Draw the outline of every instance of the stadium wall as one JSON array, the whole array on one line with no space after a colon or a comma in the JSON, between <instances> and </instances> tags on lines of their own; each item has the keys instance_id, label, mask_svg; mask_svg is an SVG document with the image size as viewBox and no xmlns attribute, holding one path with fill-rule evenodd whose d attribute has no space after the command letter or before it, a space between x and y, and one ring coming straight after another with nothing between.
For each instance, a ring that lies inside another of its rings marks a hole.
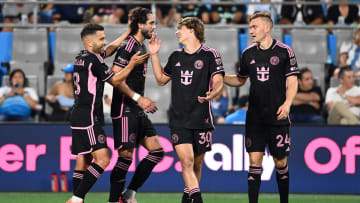
<instances>
[{"instance_id":1,"label":"stadium wall","mask_svg":"<svg viewBox=\"0 0 360 203\"><path fill-rule=\"evenodd\" d=\"M295 193L337 193L360 194L360 127L302 126L293 126L291 130L291 154L289 158L290 174L290 192ZM71 188L71 182L72 172L75 162L70 150L71 144L71 130L68 125L27 124L2 124L0 128L0 191L51 191L50 177L52 173L65 173ZM201 190L208 192L247 192L247 184L248 157L244 147L244 126L218 126L213 133L213 150L206 155L201 183ZM180 163L172 147L168 127L164 125L155 125L160 136L160 140L166 153L164 160L155 168L153 173L140 191L159 191L164 192L183 191L183 184ZM277 190L274 166L271 156L265 153L261 188L262 192L276 192ZM112 156L110 166L93 187L93 191L107 191L109 187L110 168L114 166L118 156L113 149L112 126L104 126ZM135 151L134 160L138 163L146 155L146 151L143 147ZM133 162L128 173L128 182L136 167Z\"/></svg>"}]
</instances>

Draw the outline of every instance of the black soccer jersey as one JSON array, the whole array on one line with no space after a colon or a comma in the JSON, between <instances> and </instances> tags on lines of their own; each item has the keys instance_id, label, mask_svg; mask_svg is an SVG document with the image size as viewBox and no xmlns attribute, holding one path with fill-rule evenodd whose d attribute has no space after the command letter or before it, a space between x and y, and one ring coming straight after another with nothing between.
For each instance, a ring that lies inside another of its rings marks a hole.
<instances>
[{"instance_id":1,"label":"black soccer jersey","mask_svg":"<svg viewBox=\"0 0 360 203\"><path fill-rule=\"evenodd\" d=\"M110 79L114 74L111 69L104 62L104 54L98 54L83 50L76 57L74 63L73 81L74 85L75 95L75 100L72 111L71 116L71 127L74 129L83 129L91 127L95 124L104 125L104 120L102 98L103 96L104 82Z\"/></svg>"},{"instance_id":2,"label":"black soccer jersey","mask_svg":"<svg viewBox=\"0 0 360 203\"><path fill-rule=\"evenodd\" d=\"M118 49L113 64L118 66L124 69L128 64L131 58L136 52L140 51L141 53L140 55L147 53L146 47L143 43L142 46L133 36L129 36L127 40L126 39ZM113 95L111 109L111 118L116 119L122 117L124 110L128 111L129 110L136 113L143 110L133 100L117 89L115 87L113 90ZM143 96L144 94L145 81L147 70L147 60L145 63L135 66L134 68L126 79L126 83L129 87L131 89L137 93Z\"/></svg>"},{"instance_id":3,"label":"black soccer jersey","mask_svg":"<svg viewBox=\"0 0 360 203\"><path fill-rule=\"evenodd\" d=\"M168 60L168 62L164 69L164 73L172 79L171 94L170 117L170 122L169 124L172 129L178 127L192 129L214 129L214 124L211 110L210 103L204 103L202 104L198 102L198 96L206 96L206 92L212 88L212 82L211 78L216 74L220 74L224 75L224 70L220 54L216 50L205 45L202 45L198 51L192 54L188 54L181 50L176 51L171 54Z\"/></svg>"},{"instance_id":4,"label":"black soccer jersey","mask_svg":"<svg viewBox=\"0 0 360 203\"><path fill-rule=\"evenodd\" d=\"M261 50L257 44L253 44L246 49L241 56L240 65L238 72L238 77L250 77L250 83L249 106L246 120L247 124L260 123L264 123L276 125L288 125L290 120L277 120L277 115L276 115L278 108L286 101L286 77L293 75L298 75L299 71L297 66L297 62L293 50L288 46L277 40L274 40L270 48L266 50Z\"/></svg>"}]
</instances>

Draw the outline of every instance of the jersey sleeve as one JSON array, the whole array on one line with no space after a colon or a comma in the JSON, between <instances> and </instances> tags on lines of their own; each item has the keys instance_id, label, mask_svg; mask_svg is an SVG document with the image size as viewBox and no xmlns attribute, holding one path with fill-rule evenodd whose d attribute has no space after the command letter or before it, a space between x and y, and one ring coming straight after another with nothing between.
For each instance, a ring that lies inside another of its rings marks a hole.
<instances>
[{"instance_id":1,"label":"jersey sleeve","mask_svg":"<svg viewBox=\"0 0 360 203\"><path fill-rule=\"evenodd\" d=\"M128 65L131 58L131 53L130 53L124 49L126 48L124 47L120 47L117 51L116 55L113 62L113 65L120 66L118 67L124 68Z\"/></svg>"},{"instance_id":2,"label":"jersey sleeve","mask_svg":"<svg viewBox=\"0 0 360 203\"><path fill-rule=\"evenodd\" d=\"M288 58L287 56L285 63L285 76L287 77L292 75L296 75L296 76L300 73L299 70L297 63L297 61L295 55L293 51L290 47L286 47L287 53Z\"/></svg>"},{"instance_id":3,"label":"jersey sleeve","mask_svg":"<svg viewBox=\"0 0 360 203\"><path fill-rule=\"evenodd\" d=\"M108 67L105 63L103 58L99 55L95 55L97 56L97 58L93 60L93 64L91 68L91 70L94 76L98 77L101 80L105 82L106 81L110 79L114 74L112 71L112 69Z\"/></svg>"},{"instance_id":4,"label":"jersey sleeve","mask_svg":"<svg viewBox=\"0 0 360 203\"><path fill-rule=\"evenodd\" d=\"M246 62L246 58L247 52L243 52L243 53L240 58L240 62L238 68L238 73L237 75L238 77L247 78L249 74L248 67Z\"/></svg>"},{"instance_id":5,"label":"jersey sleeve","mask_svg":"<svg viewBox=\"0 0 360 203\"><path fill-rule=\"evenodd\" d=\"M223 65L220 53L216 50L215 49L211 49L212 54L210 55L210 59L209 63L210 67L210 73L211 77L216 74L222 74L224 77L224 73L225 74Z\"/></svg>"},{"instance_id":6,"label":"jersey sleeve","mask_svg":"<svg viewBox=\"0 0 360 203\"><path fill-rule=\"evenodd\" d=\"M165 67L164 68L164 74L169 77L173 76L172 75L172 64L173 64L172 62L174 57L174 53L173 53L169 56L168 61Z\"/></svg>"}]
</instances>

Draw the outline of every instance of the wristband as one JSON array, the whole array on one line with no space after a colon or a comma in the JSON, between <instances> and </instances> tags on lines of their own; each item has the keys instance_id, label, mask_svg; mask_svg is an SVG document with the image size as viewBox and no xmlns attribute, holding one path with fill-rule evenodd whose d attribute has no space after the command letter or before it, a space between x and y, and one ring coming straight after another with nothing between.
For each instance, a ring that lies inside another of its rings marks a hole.
<instances>
[{"instance_id":1,"label":"wristband","mask_svg":"<svg viewBox=\"0 0 360 203\"><path fill-rule=\"evenodd\" d=\"M136 102L138 101L141 96L137 93L135 92L133 96L132 95L132 99Z\"/></svg>"}]
</instances>

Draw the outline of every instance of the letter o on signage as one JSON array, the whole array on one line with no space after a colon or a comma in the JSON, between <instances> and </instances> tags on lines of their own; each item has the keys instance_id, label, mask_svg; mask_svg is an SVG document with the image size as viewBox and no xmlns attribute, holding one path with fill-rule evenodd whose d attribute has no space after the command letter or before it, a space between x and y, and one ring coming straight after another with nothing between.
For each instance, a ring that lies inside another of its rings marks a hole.
<instances>
[{"instance_id":1,"label":"letter o on signage","mask_svg":"<svg viewBox=\"0 0 360 203\"><path fill-rule=\"evenodd\" d=\"M334 171L339 165L341 161L341 151L339 147L336 143L336 142L331 139L322 137L323 138L318 138L311 141L307 146L305 150L304 157L305 162L308 168L314 172L320 174L328 174ZM316 151L320 148L326 148L330 153L330 160L326 163L323 164L318 162L315 158L315 155Z\"/></svg>"}]
</instances>

